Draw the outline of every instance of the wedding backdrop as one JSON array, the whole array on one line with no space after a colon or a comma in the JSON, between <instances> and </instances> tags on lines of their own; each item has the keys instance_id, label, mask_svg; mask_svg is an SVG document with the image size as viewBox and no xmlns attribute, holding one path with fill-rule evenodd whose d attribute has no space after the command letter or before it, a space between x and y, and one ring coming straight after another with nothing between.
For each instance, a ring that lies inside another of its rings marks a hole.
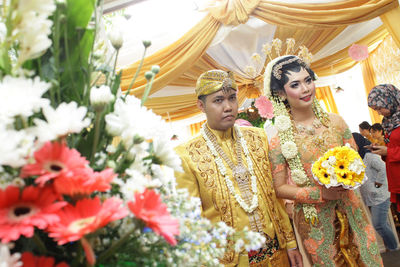
<instances>
[{"instance_id":1,"label":"wedding backdrop","mask_svg":"<svg viewBox=\"0 0 400 267\"><path fill-rule=\"evenodd\" d=\"M152 45L148 50L144 64L143 72L154 63L162 67L155 80L146 106L177 127L186 126L205 120L195 105L196 99L194 93L195 81L200 74L209 69L219 68L233 70L239 83L239 99L241 103L259 96L262 88L262 64L252 76L245 71L251 61L251 57L254 52L261 54L263 44L278 38L284 42L288 38L295 38L297 48L303 45L307 47L313 55L311 66L320 78L317 82L317 86L329 86L339 112L348 122L352 130L357 130L358 123L364 120L372 122L380 121L380 117L367 109L365 100L368 91L377 83L386 82L399 83L395 80L382 79L382 72L392 73L393 79L400 68L393 63L399 58L400 32L398 25L400 18L400 11L397 0L364 1L310 0L293 1L285 0L254 0L250 1L230 0L211 1L161 0L129 1L107 0L105 4L105 13L124 8L127 19L120 21L119 27L124 37L124 45L121 49L118 66L123 72L121 84L122 91L126 89L142 55L140 48L142 39L152 40ZM370 55L367 59L355 60L349 56L349 48L354 44L367 46ZM142 76L132 93L140 97L143 93L146 81ZM354 103L359 101L359 114L354 114L343 99ZM350 69L359 64L358 71L352 71L351 78L343 80L344 76L349 77L349 73L336 77L332 76ZM376 53L382 41L388 39L384 53ZM346 90L336 94L337 85Z\"/></svg>"}]
</instances>

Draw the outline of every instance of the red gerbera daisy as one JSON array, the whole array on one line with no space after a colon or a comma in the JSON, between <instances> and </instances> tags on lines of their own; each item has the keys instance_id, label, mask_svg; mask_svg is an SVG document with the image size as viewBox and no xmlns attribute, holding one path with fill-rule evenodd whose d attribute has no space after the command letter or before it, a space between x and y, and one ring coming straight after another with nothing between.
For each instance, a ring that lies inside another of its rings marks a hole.
<instances>
[{"instance_id":1,"label":"red gerbera daisy","mask_svg":"<svg viewBox=\"0 0 400 267\"><path fill-rule=\"evenodd\" d=\"M134 215L145 222L147 226L151 228L154 232L162 236L172 245L176 245L177 243L176 238L175 240L174 235L179 235L179 223L178 219L172 217L167 209L167 205L161 201L161 197L155 191L146 189L143 193L135 192L134 198L135 202L128 202L128 206Z\"/></svg>"},{"instance_id":2,"label":"red gerbera daisy","mask_svg":"<svg viewBox=\"0 0 400 267\"><path fill-rule=\"evenodd\" d=\"M55 179L53 184L56 191L60 194L73 196L76 195L88 195L96 191L101 192L105 192L111 188L110 182L113 180L116 175L111 168L106 169L101 172L95 172L90 168L86 168L73 170L74 175L67 177L63 176Z\"/></svg>"},{"instance_id":3,"label":"red gerbera daisy","mask_svg":"<svg viewBox=\"0 0 400 267\"><path fill-rule=\"evenodd\" d=\"M21 177L24 178L31 176L39 175L35 182L40 184L41 186L48 181L54 178L59 177L68 177L73 175L73 170L86 167L89 163L83 156L82 158L80 154L77 150L73 149L69 149L66 145L56 142L52 143L50 142L46 142L41 149L34 153L35 163L26 165L22 168Z\"/></svg>"},{"instance_id":4,"label":"red gerbera daisy","mask_svg":"<svg viewBox=\"0 0 400 267\"><path fill-rule=\"evenodd\" d=\"M23 262L23 266L26 267L69 267L69 265L64 262L59 263L55 265L55 259L51 257L39 256L34 256L32 253L28 252L24 252L21 257L21 261Z\"/></svg>"},{"instance_id":5,"label":"red gerbera daisy","mask_svg":"<svg viewBox=\"0 0 400 267\"><path fill-rule=\"evenodd\" d=\"M52 188L48 187L39 188L32 186L25 187L21 193L20 188L13 186L8 186L4 191L0 189L0 238L4 244L5 243L16 240L22 235L28 237L32 237L34 233L34 226L43 229L59 221L59 217L56 212L66 205L66 202L55 202L59 196L55 194Z\"/></svg>"},{"instance_id":6,"label":"red gerbera daisy","mask_svg":"<svg viewBox=\"0 0 400 267\"><path fill-rule=\"evenodd\" d=\"M88 233L91 233L108 224L109 222L123 218L128 215L128 211L122 205L122 200L114 197L105 200L103 205L98 197L93 198L95 199L84 199L77 202L75 206L68 205L58 212L60 218L59 222L53 225L48 228L49 236L55 239L59 245L78 240Z\"/></svg>"}]
</instances>

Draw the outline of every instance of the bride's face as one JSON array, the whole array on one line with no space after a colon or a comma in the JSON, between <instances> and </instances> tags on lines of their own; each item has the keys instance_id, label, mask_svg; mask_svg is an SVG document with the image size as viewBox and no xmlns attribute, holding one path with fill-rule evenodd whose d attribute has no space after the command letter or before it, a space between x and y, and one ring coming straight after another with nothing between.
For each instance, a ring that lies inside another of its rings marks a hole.
<instances>
[{"instance_id":1,"label":"bride's face","mask_svg":"<svg viewBox=\"0 0 400 267\"><path fill-rule=\"evenodd\" d=\"M309 107L311 107L315 96L315 86L314 82L308 72L303 68L299 72L295 72L289 71L288 78L288 82L284 86L285 94L291 108L294 109L303 109Z\"/></svg>"}]
</instances>

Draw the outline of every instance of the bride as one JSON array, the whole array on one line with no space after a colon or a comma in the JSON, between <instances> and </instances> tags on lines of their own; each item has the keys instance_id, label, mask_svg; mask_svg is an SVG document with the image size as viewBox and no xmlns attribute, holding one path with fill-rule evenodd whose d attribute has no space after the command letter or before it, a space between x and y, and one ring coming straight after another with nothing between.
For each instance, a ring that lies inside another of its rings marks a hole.
<instances>
[{"instance_id":1,"label":"bride","mask_svg":"<svg viewBox=\"0 0 400 267\"><path fill-rule=\"evenodd\" d=\"M315 183L311 171L312 164L327 151L331 148L349 143L355 147L351 132L342 118L338 115L324 112L315 97L315 74L299 57L289 55L274 59L266 66L264 85L264 93L273 102L275 118L274 126L277 130L275 135L270 138L269 151L275 190L278 197L294 201L294 214L293 221L300 237L308 259L314 266L383 266L373 228L369 222L359 196L355 191L345 189L341 186L328 189Z\"/></svg>"}]
</instances>

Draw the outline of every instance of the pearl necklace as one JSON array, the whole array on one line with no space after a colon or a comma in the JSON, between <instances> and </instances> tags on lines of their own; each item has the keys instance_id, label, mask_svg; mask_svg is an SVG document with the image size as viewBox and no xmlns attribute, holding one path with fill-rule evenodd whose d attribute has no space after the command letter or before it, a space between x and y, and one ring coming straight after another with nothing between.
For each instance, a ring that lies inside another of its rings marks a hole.
<instances>
[{"instance_id":1,"label":"pearl necklace","mask_svg":"<svg viewBox=\"0 0 400 267\"><path fill-rule=\"evenodd\" d=\"M223 176L226 184L230 192L234 197L239 204L247 213L251 213L258 207L257 184L256 176L255 176L253 168L253 164L250 157L246 142L238 126L234 124L234 128L239 139L240 143L245 155L248 167L251 177L251 190L253 194L251 201L251 205L248 205L239 194L236 193L233 183L227 174L226 168L222 160L217 151L216 147L221 148L218 144L214 135L205 127L208 127L204 124L200 131L202 135L205 140L208 147L211 151L215 159L216 164L219 171ZM224 153L221 149L217 149L221 152Z\"/></svg>"}]
</instances>

